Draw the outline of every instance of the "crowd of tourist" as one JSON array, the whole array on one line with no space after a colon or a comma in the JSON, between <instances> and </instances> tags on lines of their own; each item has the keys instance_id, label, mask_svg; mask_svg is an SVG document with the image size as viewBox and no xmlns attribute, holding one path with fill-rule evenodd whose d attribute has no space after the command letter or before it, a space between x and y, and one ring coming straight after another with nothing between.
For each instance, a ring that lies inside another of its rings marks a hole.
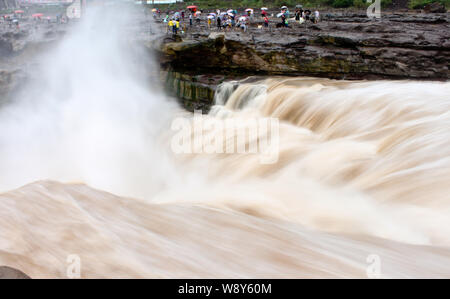
<instances>
[{"instance_id":1,"label":"crowd of tourist","mask_svg":"<svg viewBox=\"0 0 450 299\"><path fill-rule=\"evenodd\" d=\"M160 20L167 24L167 31L177 35L179 31L184 32L187 28L205 23L208 29L217 28L217 30L223 30L228 31L238 28L246 32L251 23L261 29L270 27L273 25L278 28L290 27L290 22L295 22L301 24L308 22L316 23L320 21L320 14L318 10L312 11L308 9L303 9L302 5L297 5L293 14L291 14L287 6L282 6L278 14L269 13L269 9L265 7L260 8L260 12L256 14L253 8L248 8L240 13L235 9L230 9L223 11L219 9L212 11L205 11L200 9L196 6L192 5L183 10L177 11L169 11L164 14L159 9L155 8L152 10L154 20Z\"/></svg>"},{"instance_id":2,"label":"crowd of tourist","mask_svg":"<svg viewBox=\"0 0 450 299\"><path fill-rule=\"evenodd\" d=\"M50 23L54 22L59 23L68 23L69 21L68 17L60 13L55 16L51 17L52 16L46 16L42 13L29 13L28 11L20 10L16 10L9 14L1 15L0 18L1 22L10 28L15 28L19 29L21 23L28 21L32 21L36 25L42 23Z\"/></svg>"}]
</instances>

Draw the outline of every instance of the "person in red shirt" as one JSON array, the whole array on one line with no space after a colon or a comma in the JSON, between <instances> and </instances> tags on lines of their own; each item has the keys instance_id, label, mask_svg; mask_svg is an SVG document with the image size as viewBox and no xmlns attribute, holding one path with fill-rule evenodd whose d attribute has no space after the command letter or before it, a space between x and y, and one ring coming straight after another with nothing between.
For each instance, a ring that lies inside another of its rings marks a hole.
<instances>
[{"instance_id":1,"label":"person in red shirt","mask_svg":"<svg viewBox=\"0 0 450 299\"><path fill-rule=\"evenodd\" d=\"M268 14L264 15L264 25L267 29L269 26L269 17L268 19L267 15Z\"/></svg>"}]
</instances>

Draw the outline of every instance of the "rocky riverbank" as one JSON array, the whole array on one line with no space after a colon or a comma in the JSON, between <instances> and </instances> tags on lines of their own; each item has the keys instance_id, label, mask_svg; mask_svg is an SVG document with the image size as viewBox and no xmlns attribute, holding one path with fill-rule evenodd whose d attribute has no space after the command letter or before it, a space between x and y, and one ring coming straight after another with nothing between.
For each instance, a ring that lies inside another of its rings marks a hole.
<instances>
[{"instance_id":1,"label":"rocky riverbank","mask_svg":"<svg viewBox=\"0 0 450 299\"><path fill-rule=\"evenodd\" d=\"M166 24L158 21L149 27L151 16L138 16L136 23L129 25L142 27L141 35L130 37L133 41L145 46L156 55L160 68L159 77L165 85L167 90L179 99L187 109L208 109L212 102L216 86L224 81L256 75L263 76L311 76L341 79L387 79L448 80L450 76L450 13L391 12L382 14L382 19L370 20L363 12L322 12L322 20L319 24L290 22L290 28L276 28L277 18L271 18L272 23L270 29L260 28L263 19L256 17L252 22L247 32L236 30L225 32L207 28L205 19L198 25L190 27L187 20L182 25L185 29L184 33L177 36L166 33ZM73 24L54 24L23 22L19 30L3 24L0 29L0 92L3 98L17 87L18 82L24 82L28 71L36 61L37 54L44 53L65 35Z\"/></svg>"},{"instance_id":2,"label":"rocky riverbank","mask_svg":"<svg viewBox=\"0 0 450 299\"><path fill-rule=\"evenodd\" d=\"M259 28L262 20L256 18L246 33L238 30L225 32L215 29L209 29L204 25L188 27L185 35L174 37L166 35L155 48L159 55L162 70L169 73L165 78L169 85L177 88L176 94L194 106L211 100L209 91L203 93L206 97L191 98L191 90L199 84L188 79L198 73L213 80L201 83L202 87L209 87L212 91L216 83L233 78L254 75L313 76L340 79L388 79L448 80L450 76L450 36L449 13L436 14L392 13L385 15L379 20L370 20L364 13L324 13L322 22L315 24L310 23L304 24L290 23L291 28L275 28L275 24L269 29ZM173 78L170 74L178 74Z\"/></svg>"}]
</instances>

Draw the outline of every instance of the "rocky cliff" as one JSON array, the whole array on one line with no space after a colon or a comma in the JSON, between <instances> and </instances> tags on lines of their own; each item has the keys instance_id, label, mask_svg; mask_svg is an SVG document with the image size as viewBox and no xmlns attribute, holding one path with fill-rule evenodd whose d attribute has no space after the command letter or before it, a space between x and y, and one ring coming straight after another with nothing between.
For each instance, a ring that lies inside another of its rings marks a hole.
<instances>
[{"instance_id":1,"label":"rocky cliff","mask_svg":"<svg viewBox=\"0 0 450 299\"><path fill-rule=\"evenodd\" d=\"M273 27L268 30L258 28L259 22L255 21L247 32L236 31L222 32L199 26L190 29L185 36L175 38L165 37L156 48L160 58L162 69L172 73L193 75L197 74L208 75L218 82L233 77L256 75L301 75L325 77L340 79L403 79L448 80L450 76L449 68L450 62L450 38L449 13L439 14L413 14L409 13L393 14L383 15L382 20L369 20L365 14L326 14L322 22L315 24L303 24L291 23L291 28L277 28ZM184 86L189 85L186 78ZM210 84L213 90L215 84Z\"/></svg>"},{"instance_id":2,"label":"rocky cliff","mask_svg":"<svg viewBox=\"0 0 450 299\"><path fill-rule=\"evenodd\" d=\"M367 17L359 16L329 19L318 24L295 25L290 29L272 29L267 31L253 28L247 33L236 31L223 33L206 31L192 32L180 41L162 43L161 48L161 61L164 68L171 68L177 71L199 73L232 74L308 75L352 79L385 78L408 78L445 80L450 78L449 66L450 62L450 35L449 14L431 15L401 17L395 15L380 21L369 21Z\"/></svg>"}]
</instances>

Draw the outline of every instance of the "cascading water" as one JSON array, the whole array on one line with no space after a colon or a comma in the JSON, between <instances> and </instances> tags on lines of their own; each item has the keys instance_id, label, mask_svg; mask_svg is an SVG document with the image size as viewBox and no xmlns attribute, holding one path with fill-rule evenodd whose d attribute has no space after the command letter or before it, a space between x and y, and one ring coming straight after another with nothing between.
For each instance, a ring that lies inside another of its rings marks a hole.
<instances>
[{"instance_id":1,"label":"cascading water","mask_svg":"<svg viewBox=\"0 0 450 299\"><path fill-rule=\"evenodd\" d=\"M0 197L0 263L20 269L32 277L67 277L67 256L80 256L82 277L366 277L367 256L379 255L382 265L381 277L450 277L450 191L447 182L450 172L450 83L399 81L353 82L311 78L279 78L226 83L218 89L215 105L204 118L216 124L224 121L274 118L279 120L277 162L263 165L257 154L195 152L177 155L171 146L173 118L184 117L189 124L196 121L192 114L180 110L155 87L149 91L141 58L145 56L138 47L130 47L126 13L95 15L84 20L45 61L40 82L29 86L14 102L0 111L0 186L4 192ZM192 143L198 149L204 147L202 135L191 134ZM204 131L219 137L223 127L212 127ZM249 141L236 139L233 134L222 138L248 145ZM262 142L265 137L256 134L255 140Z\"/></svg>"}]
</instances>

